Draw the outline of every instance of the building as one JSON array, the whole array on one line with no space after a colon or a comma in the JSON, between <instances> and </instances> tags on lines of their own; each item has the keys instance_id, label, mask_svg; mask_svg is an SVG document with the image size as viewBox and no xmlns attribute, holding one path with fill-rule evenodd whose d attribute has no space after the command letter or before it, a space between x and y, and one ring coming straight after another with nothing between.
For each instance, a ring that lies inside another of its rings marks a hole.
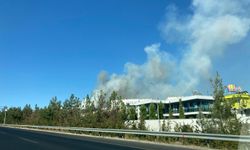
<instances>
[{"instance_id":1,"label":"building","mask_svg":"<svg viewBox=\"0 0 250 150\"><path fill-rule=\"evenodd\" d=\"M132 106L136 107L137 116L139 117L140 111L140 109L139 109L141 105L145 105L147 109L148 112L149 110L149 105L151 104L155 104L157 109L157 105L158 107L159 103L162 103L164 106L163 114L164 118L168 118L169 116L169 108L170 104L173 111L173 116L174 118L178 118L179 116L179 100L181 100L183 105L185 118L196 118L201 110L204 115L208 115L212 112L209 110L213 107L212 106L214 100L212 96L194 95L193 96L173 97L169 97L163 100L155 99L123 99L123 102L128 106Z\"/></svg>"},{"instance_id":2,"label":"building","mask_svg":"<svg viewBox=\"0 0 250 150\"><path fill-rule=\"evenodd\" d=\"M232 108L235 110L240 114L244 116L250 116L250 96L248 92L246 91L242 91L244 92L238 92L231 94L229 94L225 95L225 99L231 101L232 105Z\"/></svg>"},{"instance_id":3,"label":"building","mask_svg":"<svg viewBox=\"0 0 250 150\"><path fill-rule=\"evenodd\" d=\"M241 87L234 84L230 84L226 86L225 87L225 100L229 101L232 105L232 109L236 110L238 114L240 114L242 116L250 116L250 96L248 92L246 91L242 91Z\"/></svg>"}]
</instances>

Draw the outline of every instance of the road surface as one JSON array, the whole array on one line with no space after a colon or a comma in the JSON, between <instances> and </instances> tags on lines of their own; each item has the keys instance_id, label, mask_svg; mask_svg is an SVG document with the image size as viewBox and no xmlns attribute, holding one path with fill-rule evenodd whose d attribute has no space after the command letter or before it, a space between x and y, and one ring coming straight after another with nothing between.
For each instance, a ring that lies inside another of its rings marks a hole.
<instances>
[{"instance_id":1,"label":"road surface","mask_svg":"<svg viewBox=\"0 0 250 150\"><path fill-rule=\"evenodd\" d=\"M111 139L95 137L69 135L53 133L34 131L19 129L0 127L0 149L3 150L22 150L22 149L26 150L30 149L31 150L72 150L111 150L138 150L144 149L151 150L155 149L174 150L191 150L184 147L180 147L164 145L159 145L139 142Z\"/></svg>"}]
</instances>

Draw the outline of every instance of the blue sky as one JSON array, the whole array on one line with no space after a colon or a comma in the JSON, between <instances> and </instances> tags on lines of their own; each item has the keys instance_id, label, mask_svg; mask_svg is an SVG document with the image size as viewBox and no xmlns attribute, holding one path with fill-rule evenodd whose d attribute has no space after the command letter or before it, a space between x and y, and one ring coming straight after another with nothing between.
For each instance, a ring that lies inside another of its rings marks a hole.
<instances>
[{"instance_id":1,"label":"blue sky","mask_svg":"<svg viewBox=\"0 0 250 150\"><path fill-rule=\"evenodd\" d=\"M96 83L96 79L100 71L105 70L112 73L119 73L123 72L123 65L127 62L132 62L138 64L144 63L146 56L142 48L153 43L162 43L163 49L168 49L171 54L178 56L178 48L182 46L177 43L167 44L159 31L159 23L165 18L166 6L175 4L183 14L190 13L190 1L175 1L159 0L155 1L137 0L127 0L121 1L113 0L101 1L97 0L73 1L60 0L56 1L46 0L41 1L23 0L0 0L0 106L23 106L28 103L33 106L37 104L41 106L47 105L52 96L57 96L60 100L64 100L72 93L81 98L95 89ZM247 69L250 55L249 51L240 49L240 46L248 42L244 41L241 45L232 46L233 49L215 62L214 69L220 71L226 83L235 82L248 90L250 86ZM232 56L238 56L242 59L232 61ZM249 43L243 47L250 47Z\"/></svg>"}]
</instances>

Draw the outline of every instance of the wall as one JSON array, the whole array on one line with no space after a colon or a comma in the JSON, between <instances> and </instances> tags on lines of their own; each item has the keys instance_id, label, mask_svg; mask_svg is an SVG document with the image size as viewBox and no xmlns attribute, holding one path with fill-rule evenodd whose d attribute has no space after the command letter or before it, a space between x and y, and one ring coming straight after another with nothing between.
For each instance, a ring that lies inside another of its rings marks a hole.
<instances>
[{"instance_id":1,"label":"wall","mask_svg":"<svg viewBox=\"0 0 250 150\"><path fill-rule=\"evenodd\" d=\"M184 125L197 126L197 122L196 124L197 119L165 119L165 123L166 125L169 121L170 129L170 131L174 131L174 127L178 125ZM145 124L146 128L150 131L159 131L159 120L145 120ZM163 119L161 119L160 122L160 128L161 128L163 123ZM136 120L133 122L137 123L140 121ZM129 123L132 123L132 121L129 121Z\"/></svg>"}]
</instances>

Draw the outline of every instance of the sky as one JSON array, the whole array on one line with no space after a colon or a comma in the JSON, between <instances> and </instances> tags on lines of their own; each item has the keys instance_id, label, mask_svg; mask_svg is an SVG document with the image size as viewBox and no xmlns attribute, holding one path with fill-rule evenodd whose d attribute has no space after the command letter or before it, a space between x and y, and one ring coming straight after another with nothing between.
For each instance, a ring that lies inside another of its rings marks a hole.
<instances>
[{"instance_id":1,"label":"sky","mask_svg":"<svg viewBox=\"0 0 250 150\"><path fill-rule=\"evenodd\" d=\"M187 41L180 36L176 42L175 36L179 35L168 31L173 29L165 28L173 23L172 17L178 13L178 20L181 22L190 19L189 17L195 14L193 1L185 0L181 1L167 0L148 1L144 0L125 0L121 1L113 0L100 1L96 0L87 0L83 1L79 0L72 1L68 0L46 0L40 1L24 0L20 1L16 0L0 0L0 106L23 106L27 104L42 106L47 105L53 96L57 96L59 100L63 101L73 93L82 99L100 86L98 79L99 74L104 70L110 74L116 74L120 75L116 79L123 75L127 76L126 64L131 63L136 64L140 66L150 59L146 49L152 50L152 45L160 43L160 51L171 55L177 64L181 64L186 53ZM250 37L247 29L246 34L241 36L239 41L230 43L221 54L214 56L212 60L211 77L217 71L220 73L225 84L233 83L239 85L244 89L250 91L249 69L250 59L249 43ZM196 88L203 92L210 90L208 81L203 79L199 84L195 84ZM110 86L112 84L106 84L100 87ZM193 87L189 89L191 95ZM173 9L174 13L170 13Z\"/></svg>"}]
</instances>

